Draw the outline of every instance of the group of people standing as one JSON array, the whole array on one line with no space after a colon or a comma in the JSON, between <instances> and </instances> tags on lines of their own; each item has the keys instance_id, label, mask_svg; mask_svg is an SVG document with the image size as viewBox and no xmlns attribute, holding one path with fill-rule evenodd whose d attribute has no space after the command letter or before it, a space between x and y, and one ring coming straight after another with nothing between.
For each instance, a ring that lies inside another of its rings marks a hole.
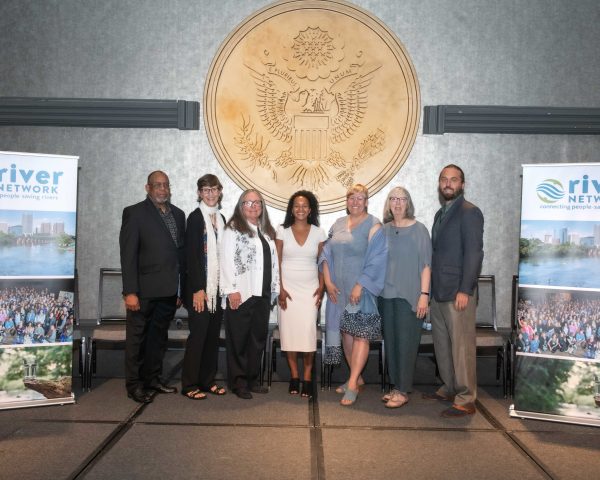
<instances>
[{"instance_id":1,"label":"group of people standing","mask_svg":"<svg viewBox=\"0 0 600 480\"><path fill-rule=\"evenodd\" d=\"M224 395L228 390L215 382L221 320L225 324L228 389L243 399L251 399L254 393L267 393L267 389L259 384L260 357L266 343L270 310L276 299L279 305L279 325L282 350L286 352L291 375L288 392L310 398L313 390L312 373L317 341L317 316L326 291L326 363L339 364L344 356L350 370L348 380L336 390L343 395L340 403L346 407L355 403L364 381L361 375L369 355L369 341L384 337L392 390L382 398L388 408L399 408L408 402L421 334L421 323L431 305L434 344L443 386L437 391L424 397L453 403L443 414L450 417L475 413L475 310L477 281L483 256L483 217L480 210L463 198L464 174L455 164L444 167L439 178L439 194L443 205L433 221L433 243L425 226L416 220L410 192L400 186L392 189L386 198L382 222L367 211L369 194L365 185L357 184L347 190L345 215L334 223L327 236L319 224L319 206L315 194L301 189L290 197L283 225L276 229L271 225L261 192L253 189L243 191L228 222L219 212L223 188L216 175L205 175L198 180L198 208L189 215L186 226L182 211L170 204L169 178L161 171L150 173L146 187L147 199L124 210L120 239L124 297L127 310L126 385L130 397L141 403L152 402L152 391L169 394L177 390L160 382L162 359L166 349L168 324L182 300L189 313L189 334L183 364L181 393L194 400L206 399L207 394ZM303 361L302 383L297 360L301 353Z\"/></svg>"}]
</instances>

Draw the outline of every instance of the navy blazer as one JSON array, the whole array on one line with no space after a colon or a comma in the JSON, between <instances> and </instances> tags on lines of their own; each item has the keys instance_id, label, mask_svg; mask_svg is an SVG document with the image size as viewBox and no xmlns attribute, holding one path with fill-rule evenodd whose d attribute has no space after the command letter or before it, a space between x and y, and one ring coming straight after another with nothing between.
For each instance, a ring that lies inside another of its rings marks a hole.
<instances>
[{"instance_id":1,"label":"navy blazer","mask_svg":"<svg viewBox=\"0 0 600 480\"><path fill-rule=\"evenodd\" d=\"M483 232L484 220L481 210L473 204L467 201L461 196L455 200L437 228L432 243L432 296L439 302L454 301L458 292L472 295L476 289L484 255L483 248ZM441 208L435 215L434 226L442 212Z\"/></svg>"},{"instance_id":2,"label":"navy blazer","mask_svg":"<svg viewBox=\"0 0 600 480\"><path fill-rule=\"evenodd\" d=\"M123 287L123 294L135 293L141 298L154 298L177 295L185 263L184 252L185 213L174 205L170 205L177 227L177 243L174 242L168 228L161 217L157 209L150 199L146 199L140 203L127 207L123 210L122 223L119 239Z\"/></svg>"}]
</instances>

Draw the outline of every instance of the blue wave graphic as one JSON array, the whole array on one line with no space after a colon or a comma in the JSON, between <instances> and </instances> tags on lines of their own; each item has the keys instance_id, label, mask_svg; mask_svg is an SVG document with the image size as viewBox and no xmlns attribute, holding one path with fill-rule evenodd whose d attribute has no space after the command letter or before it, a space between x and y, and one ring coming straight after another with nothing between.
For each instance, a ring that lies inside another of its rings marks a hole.
<instances>
[{"instance_id":1,"label":"blue wave graphic","mask_svg":"<svg viewBox=\"0 0 600 480\"><path fill-rule=\"evenodd\" d=\"M562 199L565 195L564 191L559 181L553 180L547 180L537 186L536 191L540 199L546 202L552 203Z\"/></svg>"}]
</instances>

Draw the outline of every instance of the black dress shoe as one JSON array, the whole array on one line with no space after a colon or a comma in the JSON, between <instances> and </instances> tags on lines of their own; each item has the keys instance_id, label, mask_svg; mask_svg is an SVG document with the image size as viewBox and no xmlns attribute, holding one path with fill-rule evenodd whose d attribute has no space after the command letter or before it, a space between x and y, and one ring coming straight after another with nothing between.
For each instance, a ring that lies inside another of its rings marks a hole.
<instances>
[{"instance_id":1,"label":"black dress shoe","mask_svg":"<svg viewBox=\"0 0 600 480\"><path fill-rule=\"evenodd\" d=\"M177 388L175 387L169 386L159 383L158 384L152 385L149 386L148 389L153 390L160 394L166 394L177 393Z\"/></svg>"},{"instance_id":2,"label":"black dress shoe","mask_svg":"<svg viewBox=\"0 0 600 480\"><path fill-rule=\"evenodd\" d=\"M257 385L250 387L250 391L253 393L261 394L265 394L269 392L269 390L267 387L258 385Z\"/></svg>"},{"instance_id":3,"label":"black dress shoe","mask_svg":"<svg viewBox=\"0 0 600 480\"><path fill-rule=\"evenodd\" d=\"M237 396L242 399L252 399L253 397L249 390L248 390L244 388L239 388L241 389L234 389L233 392Z\"/></svg>"},{"instance_id":4,"label":"black dress shoe","mask_svg":"<svg viewBox=\"0 0 600 480\"><path fill-rule=\"evenodd\" d=\"M152 402L153 400L152 396L148 394L145 390L140 387L130 392L128 392L128 397L139 403L148 404Z\"/></svg>"}]
</instances>

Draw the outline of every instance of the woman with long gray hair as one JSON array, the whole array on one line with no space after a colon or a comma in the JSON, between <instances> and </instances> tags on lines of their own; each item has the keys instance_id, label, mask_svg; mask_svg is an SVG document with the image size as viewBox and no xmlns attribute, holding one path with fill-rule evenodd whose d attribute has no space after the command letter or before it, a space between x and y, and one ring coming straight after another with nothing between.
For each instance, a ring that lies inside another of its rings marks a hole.
<instances>
[{"instance_id":1,"label":"woman with long gray hair","mask_svg":"<svg viewBox=\"0 0 600 480\"><path fill-rule=\"evenodd\" d=\"M260 356L265 348L271 304L279 294L279 270L277 253L274 241L275 231L270 222L267 210L262 195L255 188L243 192L238 201L233 214L227 223L224 232L221 247L220 277L225 315L228 379L229 386L238 397L244 399L252 399L252 393L267 393L268 389L258 384L260 368Z\"/></svg>"},{"instance_id":2,"label":"woman with long gray hair","mask_svg":"<svg viewBox=\"0 0 600 480\"><path fill-rule=\"evenodd\" d=\"M408 402L408 394L412 389L413 377L421 335L422 321L428 310L430 285L432 248L428 230L423 224L415 220L413 203L409 193L404 187L395 187L388 193L383 212L384 231L388 246L388 257L384 288L379 297L379 311L382 316L383 334L386 350L386 361L388 365L390 381L393 386L390 392L382 398L388 408L399 408Z\"/></svg>"}]
</instances>

